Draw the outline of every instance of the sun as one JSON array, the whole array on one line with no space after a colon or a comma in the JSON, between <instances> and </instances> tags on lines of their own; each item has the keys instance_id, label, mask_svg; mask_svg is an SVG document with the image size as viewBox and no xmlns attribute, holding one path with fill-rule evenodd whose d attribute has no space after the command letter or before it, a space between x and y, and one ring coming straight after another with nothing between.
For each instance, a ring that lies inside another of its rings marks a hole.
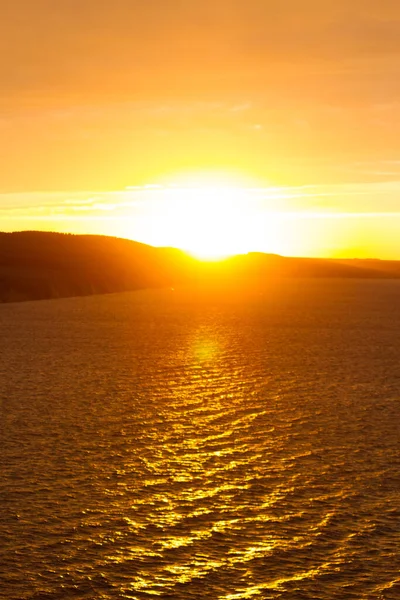
<instances>
[{"instance_id":1,"label":"sun","mask_svg":"<svg viewBox=\"0 0 400 600\"><path fill-rule=\"evenodd\" d=\"M218 260L236 254L247 252L251 247L251 241L256 225L256 214L245 188L224 179L207 179L188 180L184 185L173 185L167 193L169 210L165 216L165 225L178 246L197 258L205 260Z\"/></svg>"},{"instance_id":2,"label":"sun","mask_svg":"<svg viewBox=\"0 0 400 600\"><path fill-rule=\"evenodd\" d=\"M182 239L181 246L191 254L199 258L211 260L223 258L246 250L244 223L249 216L241 202L239 190L231 188L210 187L204 186L187 191L187 195L183 209L176 220Z\"/></svg>"},{"instance_id":3,"label":"sun","mask_svg":"<svg viewBox=\"0 0 400 600\"><path fill-rule=\"evenodd\" d=\"M122 236L160 247L173 247L181 249L201 260L214 261L234 255L256 251L290 255L298 237L298 228L295 222L288 219L284 212L286 200L285 192L275 187L264 187L248 179L223 175L198 175L186 176L141 187L129 188L122 196L122 205L127 206L127 217L121 225Z\"/></svg>"}]
</instances>

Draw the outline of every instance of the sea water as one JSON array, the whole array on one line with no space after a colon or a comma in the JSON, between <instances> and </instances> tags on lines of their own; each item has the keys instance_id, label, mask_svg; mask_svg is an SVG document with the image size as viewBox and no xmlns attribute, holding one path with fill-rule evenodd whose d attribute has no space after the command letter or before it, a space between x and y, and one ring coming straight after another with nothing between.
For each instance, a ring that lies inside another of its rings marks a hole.
<instances>
[{"instance_id":1,"label":"sea water","mask_svg":"<svg viewBox=\"0 0 400 600\"><path fill-rule=\"evenodd\" d=\"M263 289L219 291L194 289L154 290L114 295L0 305L0 598L8 600L99 599L322 599L400 599L400 281L298 280L267 284Z\"/></svg>"}]
</instances>

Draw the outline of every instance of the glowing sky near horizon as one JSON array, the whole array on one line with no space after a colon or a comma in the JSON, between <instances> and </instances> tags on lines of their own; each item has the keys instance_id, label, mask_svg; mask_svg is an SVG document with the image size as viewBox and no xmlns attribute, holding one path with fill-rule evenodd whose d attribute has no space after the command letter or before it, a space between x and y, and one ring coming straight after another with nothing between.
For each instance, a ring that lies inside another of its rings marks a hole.
<instances>
[{"instance_id":1,"label":"glowing sky near horizon","mask_svg":"<svg viewBox=\"0 0 400 600\"><path fill-rule=\"evenodd\" d=\"M393 0L336 1L292 0L277 3L260 0L186 0L103 0L16 0L12 3L0 0L0 73L2 84L0 99L0 230L41 229L119 235L158 245L192 246L207 255L196 235L208 237L210 254L223 250L217 239L217 231L225 222L225 247L231 251L261 250L296 255L329 256L369 256L400 259L400 4ZM226 186L210 186L203 173L228 174Z\"/></svg>"}]
</instances>

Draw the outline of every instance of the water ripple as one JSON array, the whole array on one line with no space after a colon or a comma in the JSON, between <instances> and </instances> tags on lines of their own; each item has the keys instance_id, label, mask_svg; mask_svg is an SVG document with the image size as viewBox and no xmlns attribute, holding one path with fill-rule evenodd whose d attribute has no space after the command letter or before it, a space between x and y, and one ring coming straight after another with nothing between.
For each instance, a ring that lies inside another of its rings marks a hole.
<instances>
[{"instance_id":1,"label":"water ripple","mask_svg":"<svg viewBox=\"0 0 400 600\"><path fill-rule=\"evenodd\" d=\"M393 600L400 597L399 533L400 529L399 376L400 329L399 282L341 282L341 302L337 303L338 291L326 293L331 282L311 282L307 288L289 287L269 295L232 298L202 297L201 304L193 291L157 291L0 307L0 324L6 351L0 356L1 466L0 488L1 578L0 597L6 600L163 598L224 600L245 599Z\"/></svg>"}]
</instances>

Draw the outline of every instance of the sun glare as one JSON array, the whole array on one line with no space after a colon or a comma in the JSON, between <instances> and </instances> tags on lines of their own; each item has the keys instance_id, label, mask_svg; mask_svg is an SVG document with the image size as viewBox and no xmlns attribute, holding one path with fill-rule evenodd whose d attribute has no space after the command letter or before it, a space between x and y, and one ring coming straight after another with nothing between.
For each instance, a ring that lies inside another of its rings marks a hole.
<instances>
[{"instance_id":1,"label":"sun glare","mask_svg":"<svg viewBox=\"0 0 400 600\"><path fill-rule=\"evenodd\" d=\"M191 177L186 175L138 188L128 188L123 204L132 206L132 219L124 220L121 226L122 237L127 237L156 246L173 247L182 249L196 258L209 261L219 260L234 255L257 251L289 255L296 250L296 245L300 240L296 219L288 217L287 191L274 187L260 187L254 182L244 178L214 175L210 176L200 175Z\"/></svg>"},{"instance_id":2,"label":"sun glare","mask_svg":"<svg viewBox=\"0 0 400 600\"><path fill-rule=\"evenodd\" d=\"M254 234L254 229L257 225L256 213L245 189L225 179L211 178L194 180L187 179L181 184L174 184L165 189L165 199L168 209L164 214L164 227L168 228L171 236L176 241L176 245L196 257L205 260L217 260L235 254L247 252L251 249L251 238Z\"/></svg>"},{"instance_id":3,"label":"sun glare","mask_svg":"<svg viewBox=\"0 0 400 600\"><path fill-rule=\"evenodd\" d=\"M238 190L231 188L202 187L188 190L184 204L174 220L177 228L176 235L183 238L181 243L183 248L196 257L209 260L222 258L246 250L246 244L244 244L245 222L248 216Z\"/></svg>"}]
</instances>

